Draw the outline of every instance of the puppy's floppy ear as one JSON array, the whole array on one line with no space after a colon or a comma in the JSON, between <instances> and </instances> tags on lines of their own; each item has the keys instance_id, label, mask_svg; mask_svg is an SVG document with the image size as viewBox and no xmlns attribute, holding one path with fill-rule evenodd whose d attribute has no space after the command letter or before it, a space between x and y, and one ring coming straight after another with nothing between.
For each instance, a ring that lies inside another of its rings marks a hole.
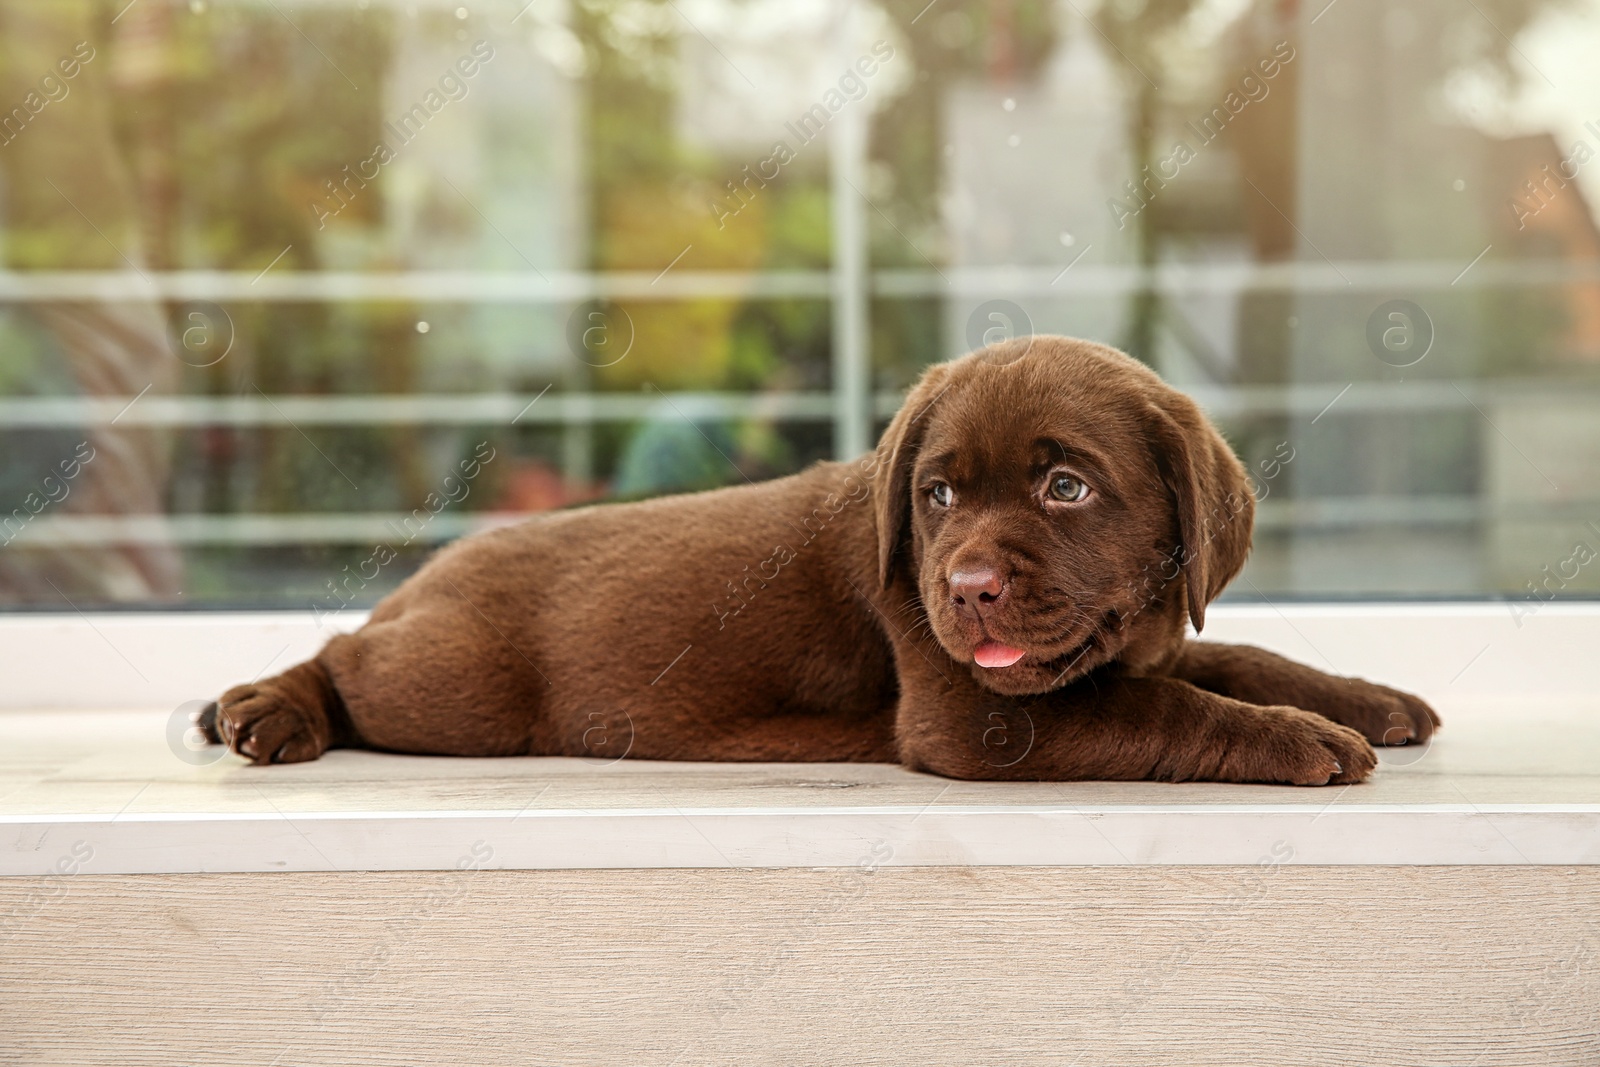
<instances>
[{"instance_id":1,"label":"puppy's floppy ear","mask_svg":"<svg viewBox=\"0 0 1600 1067\"><path fill-rule=\"evenodd\" d=\"M949 387L952 374L949 364L937 364L927 370L911 391L880 440L877 451L878 469L873 488L874 514L878 543L880 585L887 589L893 577L895 562L909 529L911 508L911 476L916 455L921 446L933 405Z\"/></svg>"},{"instance_id":2,"label":"puppy's floppy ear","mask_svg":"<svg viewBox=\"0 0 1600 1067\"><path fill-rule=\"evenodd\" d=\"M1174 391L1156 405L1151 415L1155 460L1173 500L1180 542L1174 558L1184 579L1189 618L1197 634L1203 627L1206 607L1242 569L1250 549L1255 502L1244 467L1212 423L1188 397Z\"/></svg>"}]
</instances>

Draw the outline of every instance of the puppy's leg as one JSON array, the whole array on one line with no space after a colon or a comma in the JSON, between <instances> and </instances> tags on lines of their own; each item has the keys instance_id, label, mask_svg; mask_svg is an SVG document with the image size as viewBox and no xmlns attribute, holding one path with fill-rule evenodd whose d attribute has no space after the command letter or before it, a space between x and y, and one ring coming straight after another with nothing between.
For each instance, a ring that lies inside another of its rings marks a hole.
<instances>
[{"instance_id":1,"label":"puppy's leg","mask_svg":"<svg viewBox=\"0 0 1600 1067\"><path fill-rule=\"evenodd\" d=\"M499 756L556 752L547 728L541 728L551 687L535 660L541 651L528 635L495 624L453 591L445 597L418 597L375 618L356 633L332 639L320 655L343 700L353 733L363 745L394 752L457 756Z\"/></svg>"},{"instance_id":2,"label":"puppy's leg","mask_svg":"<svg viewBox=\"0 0 1600 1067\"><path fill-rule=\"evenodd\" d=\"M329 747L360 746L399 752L472 756L514 755L558 751L552 738L537 730L548 684L527 653L464 599L415 598L381 608L361 631L333 637L315 658L271 679L230 689L201 724L208 734L259 764L315 760Z\"/></svg>"},{"instance_id":3,"label":"puppy's leg","mask_svg":"<svg viewBox=\"0 0 1600 1067\"><path fill-rule=\"evenodd\" d=\"M320 656L270 679L229 689L202 717L202 727L211 740L227 744L235 751L259 764L299 762L318 758L327 748L350 743L352 739L340 697Z\"/></svg>"},{"instance_id":4,"label":"puppy's leg","mask_svg":"<svg viewBox=\"0 0 1600 1067\"><path fill-rule=\"evenodd\" d=\"M1360 782L1377 764L1373 751L1360 734L1309 711L1283 706L1258 706L1205 691L1177 679L1108 676L1084 681L1037 698L1011 698L992 694L966 679L907 686L896 713L901 760L913 768L968 780L1142 780L1243 782L1319 785Z\"/></svg>"},{"instance_id":5,"label":"puppy's leg","mask_svg":"<svg viewBox=\"0 0 1600 1067\"><path fill-rule=\"evenodd\" d=\"M1255 704L1289 705L1310 710L1359 731L1375 745L1395 745L1426 742L1440 725L1439 716L1422 700L1407 693L1359 679L1331 675L1258 648L1190 640L1171 674L1208 691Z\"/></svg>"}]
</instances>

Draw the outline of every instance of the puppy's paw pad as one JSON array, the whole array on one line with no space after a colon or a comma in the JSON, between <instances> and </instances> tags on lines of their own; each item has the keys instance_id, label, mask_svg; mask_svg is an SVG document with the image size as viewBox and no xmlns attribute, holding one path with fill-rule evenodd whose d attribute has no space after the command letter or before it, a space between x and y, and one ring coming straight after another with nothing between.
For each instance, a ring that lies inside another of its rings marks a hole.
<instances>
[{"instance_id":1,"label":"puppy's paw pad","mask_svg":"<svg viewBox=\"0 0 1600 1067\"><path fill-rule=\"evenodd\" d=\"M291 702L275 689L247 684L230 690L218 702L214 730L219 741L257 764L301 762L318 758L327 747L328 740L312 715Z\"/></svg>"}]
</instances>

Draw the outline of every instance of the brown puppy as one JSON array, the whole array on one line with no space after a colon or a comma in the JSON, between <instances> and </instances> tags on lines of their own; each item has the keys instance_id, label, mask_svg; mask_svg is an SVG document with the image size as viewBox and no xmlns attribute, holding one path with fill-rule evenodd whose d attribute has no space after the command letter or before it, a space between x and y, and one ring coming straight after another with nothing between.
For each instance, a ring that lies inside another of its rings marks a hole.
<instances>
[{"instance_id":1,"label":"brown puppy","mask_svg":"<svg viewBox=\"0 0 1600 1067\"><path fill-rule=\"evenodd\" d=\"M1255 504L1241 464L1195 404L1127 355L1088 342L1044 337L998 345L927 371L873 453L853 463L824 463L764 484L551 514L450 545L379 605L359 633L334 638L313 661L223 695L213 730L256 763L312 760L332 745L446 755L555 755L693 760L892 761L956 778L1208 780L1316 785L1360 781L1376 766L1371 744L1426 742L1439 721L1423 701L1383 686L1324 674L1257 649L1186 640L1185 621L1202 628L1206 606L1244 565Z\"/></svg>"}]
</instances>

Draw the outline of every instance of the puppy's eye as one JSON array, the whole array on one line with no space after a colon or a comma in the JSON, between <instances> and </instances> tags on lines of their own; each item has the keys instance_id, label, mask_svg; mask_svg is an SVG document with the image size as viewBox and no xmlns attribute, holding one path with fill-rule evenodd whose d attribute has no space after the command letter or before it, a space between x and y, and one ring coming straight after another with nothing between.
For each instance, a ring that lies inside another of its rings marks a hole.
<instances>
[{"instance_id":1,"label":"puppy's eye","mask_svg":"<svg viewBox=\"0 0 1600 1067\"><path fill-rule=\"evenodd\" d=\"M951 507L954 502L953 489L946 483L935 483L929 492L930 498L935 505L945 508Z\"/></svg>"},{"instance_id":2,"label":"puppy's eye","mask_svg":"<svg viewBox=\"0 0 1600 1067\"><path fill-rule=\"evenodd\" d=\"M1052 477L1049 486L1049 495L1053 500L1070 503L1082 502L1089 494L1089 487L1079 479L1071 475L1065 474L1057 474Z\"/></svg>"}]
</instances>

